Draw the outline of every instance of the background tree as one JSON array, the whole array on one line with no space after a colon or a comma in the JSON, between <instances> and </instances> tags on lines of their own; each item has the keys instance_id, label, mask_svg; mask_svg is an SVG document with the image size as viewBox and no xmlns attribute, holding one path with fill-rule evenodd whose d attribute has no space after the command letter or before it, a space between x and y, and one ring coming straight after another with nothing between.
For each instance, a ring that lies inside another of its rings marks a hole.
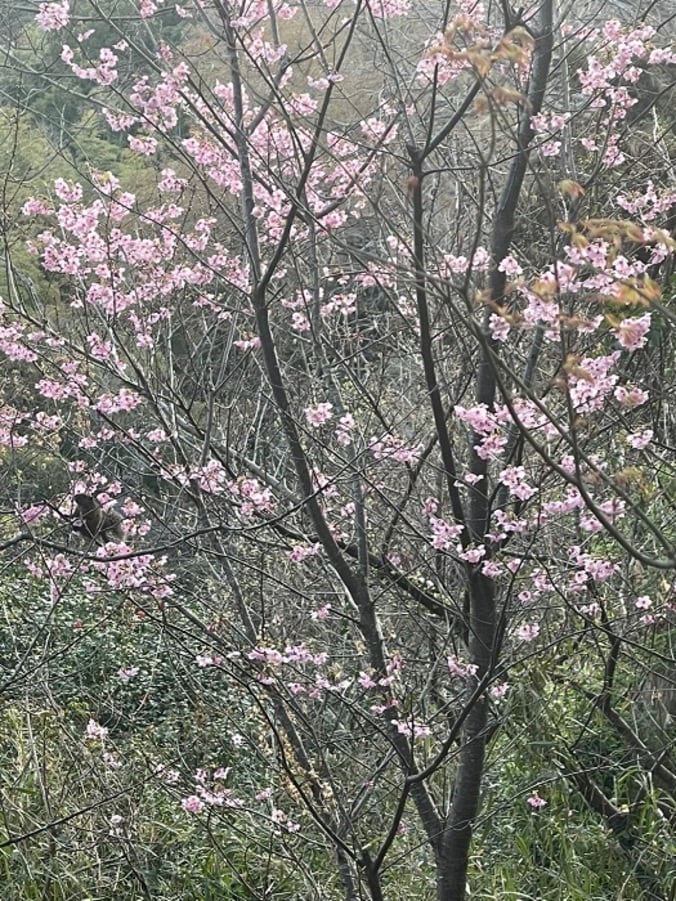
<instances>
[{"instance_id":1,"label":"background tree","mask_svg":"<svg viewBox=\"0 0 676 901\"><path fill-rule=\"evenodd\" d=\"M675 776L670 746L674 541L671 379L673 148L669 79L675 56L649 19L576 22L545 0L519 12L469 3L414 11L406 0L307 4L217 2L171 7L143 0L137 15L124 5L44 3L7 33L11 78L26 76L27 40L51 47L49 82L58 108L61 86L78 85L77 145L61 175L22 203L28 250L45 275L30 271L9 235L0 349L11 363L3 389L5 624L5 838L0 841L17 893L49 889L55 897L114 890L151 897L422 897L539 897L596 898L668 898ZM126 535L96 551L68 540L73 497L117 498ZM20 491L24 448L62 473ZM63 137L42 126L47 114L21 95L33 129L64 153ZM27 149L18 125L5 183L16 177Z\"/></svg>"}]
</instances>

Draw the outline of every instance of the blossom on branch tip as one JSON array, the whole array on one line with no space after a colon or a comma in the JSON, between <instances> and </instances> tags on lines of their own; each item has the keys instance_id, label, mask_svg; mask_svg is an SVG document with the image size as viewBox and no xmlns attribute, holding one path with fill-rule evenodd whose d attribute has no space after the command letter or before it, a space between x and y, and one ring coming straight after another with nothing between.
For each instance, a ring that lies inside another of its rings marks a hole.
<instances>
[{"instance_id":1,"label":"blossom on branch tip","mask_svg":"<svg viewBox=\"0 0 676 901\"><path fill-rule=\"evenodd\" d=\"M316 556L320 550L320 543L316 543L310 546L304 545L295 545L291 551L285 552L289 560L294 563L301 563L310 556Z\"/></svg>"},{"instance_id":2,"label":"blossom on branch tip","mask_svg":"<svg viewBox=\"0 0 676 901\"><path fill-rule=\"evenodd\" d=\"M478 669L477 664L463 663L460 662L455 655L449 655L447 658L447 665L451 676L462 678L467 678L475 676Z\"/></svg>"},{"instance_id":3,"label":"blossom on branch tip","mask_svg":"<svg viewBox=\"0 0 676 901\"><path fill-rule=\"evenodd\" d=\"M430 736L432 733L431 727L425 724L404 722L394 719L389 722L396 728L398 732L410 738L417 739L424 738Z\"/></svg>"},{"instance_id":4,"label":"blossom on branch tip","mask_svg":"<svg viewBox=\"0 0 676 901\"><path fill-rule=\"evenodd\" d=\"M371 452L376 460L391 459L399 463L408 464L414 464L422 452L422 446L418 445L406 446L401 438L387 433L379 437L373 435L369 442L369 448Z\"/></svg>"},{"instance_id":5,"label":"blossom on branch tip","mask_svg":"<svg viewBox=\"0 0 676 901\"><path fill-rule=\"evenodd\" d=\"M625 439L626 443L636 450L643 450L649 445L653 438L653 429L647 429L637 433L628 434Z\"/></svg>"},{"instance_id":6,"label":"blossom on branch tip","mask_svg":"<svg viewBox=\"0 0 676 901\"><path fill-rule=\"evenodd\" d=\"M474 548L470 548L463 550L461 546L458 546L458 556L462 559L471 564L476 564L484 558L486 554L486 549L484 544L480 544Z\"/></svg>"},{"instance_id":7,"label":"blossom on branch tip","mask_svg":"<svg viewBox=\"0 0 676 901\"><path fill-rule=\"evenodd\" d=\"M647 342L647 334L649 331L651 323L651 314L648 313L640 317L630 317L621 321L617 327L612 329L614 334L621 346L627 350L632 351L644 347Z\"/></svg>"},{"instance_id":8,"label":"blossom on branch tip","mask_svg":"<svg viewBox=\"0 0 676 901\"><path fill-rule=\"evenodd\" d=\"M519 263L513 256L507 255L500 262L497 267L499 271L504 273L511 278L522 274L523 270Z\"/></svg>"},{"instance_id":9,"label":"blossom on branch tip","mask_svg":"<svg viewBox=\"0 0 676 901\"><path fill-rule=\"evenodd\" d=\"M307 423L314 428L318 428L333 418L333 404L329 402L322 402L313 407L309 407L304 410Z\"/></svg>"},{"instance_id":10,"label":"blossom on branch tip","mask_svg":"<svg viewBox=\"0 0 676 901\"><path fill-rule=\"evenodd\" d=\"M335 431L336 439L341 446L346 447L352 442L352 437L351 433L356 424L354 418L350 413L345 413L340 419L337 427Z\"/></svg>"},{"instance_id":11,"label":"blossom on branch tip","mask_svg":"<svg viewBox=\"0 0 676 901\"><path fill-rule=\"evenodd\" d=\"M312 620L319 621L326 620L330 615L331 608L331 604L327 604L322 607L312 611L310 615Z\"/></svg>"},{"instance_id":12,"label":"blossom on branch tip","mask_svg":"<svg viewBox=\"0 0 676 901\"><path fill-rule=\"evenodd\" d=\"M529 642L536 638L540 631L540 626L536 623L522 625L518 630L518 636L522 641Z\"/></svg>"},{"instance_id":13,"label":"blossom on branch tip","mask_svg":"<svg viewBox=\"0 0 676 901\"><path fill-rule=\"evenodd\" d=\"M235 341L234 344L238 349L243 350L258 349L261 345L261 339L257 336L241 339Z\"/></svg>"},{"instance_id":14,"label":"blossom on branch tip","mask_svg":"<svg viewBox=\"0 0 676 901\"><path fill-rule=\"evenodd\" d=\"M219 656L209 655L196 655L195 660L198 667L202 668L206 668L214 666L219 666L223 663L223 658Z\"/></svg>"},{"instance_id":15,"label":"blossom on branch tip","mask_svg":"<svg viewBox=\"0 0 676 901\"><path fill-rule=\"evenodd\" d=\"M148 156L153 154L157 151L158 143L154 137L146 136L136 137L128 134L127 138L130 149L144 155Z\"/></svg>"},{"instance_id":16,"label":"blossom on branch tip","mask_svg":"<svg viewBox=\"0 0 676 901\"><path fill-rule=\"evenodd\" d=\"M512 466L503 470L499 477L499 481L510 490L510 494L523 501L527 500L537 493L537 489L527 483L526 478L525 470L523 466Z\"/></svg>"},{"instance_id":17,"label":"blossom on branch tip","mask_svg":"<svg viewBox=\"0 0 676 901\"><path fill-rule=\"evenodd\" d=\"M452 542L459 537L462 532L464 527L460 524L453 523L449 524L443 519L431 515L429 520L432 533L432 547L437 550L448 550L451 546Z\"/></svg>"},{"instance_id":18,"label":"blossom on branch tip","mask_svg":"<svg viewBox=\"0 0 676 901\"><path fill-rule=\"evenodd\" d=\"M623 406L630 409L645 404L649 398L648 392L636 387L619 386L615 389L613 397Z\"/></svg>"},{"instance_id":19,"label":"blossom on branch tip","mask_svg":"<svg viewBox=\"0 0 676 901\"><path fill-rule=\"evenodd\" d=\"M68 0L63 0L63 2L41 3L37 14L35 20L39 28L44 31L55 31L65 27L70 22L70 5Z\"/></svg>"},{"instance_id":20,"label":"blossom on branch tip","mask_svg":"<svg viewBox=\"0 0 676 901\"><path fill-rule=\"evenodd\" d=\"M204 802L200 798L195 795L182 799L181 804L184 811L191 813L199 813L203 811L205 806Z\"/></svg>"},{"instance_id":21,"label":"blossom on branch tip","mask_svg":"<svg viewBox=\"0 0 676 901\"><path fill-rule=\"evenodd\" d=\"M88 739L104 741L108 735L108 729L97 722L94 719L90 718L86 728L86 736Z\"/></svg>"},{"instance_id":22,"label":"blossom on branch tip","mask_svg":"<svg viewBox=\"0 0 676 901\"><path fill-rule=\"evenodd\" d=\"M490 689L490 695L496 700L503 698L509 690L510 686L509 682L495 683Z\"/></svg>"},{"instance_id":23,"label":"blossom on branch tip","mask_svg":"<svg viewBox=\"0 0 676 901\"><path fill-rule=\"evenodd\" d=\"M128 682L138 675L139 671L139 667L134 666L126 669L122 668L118 670L116 675L120 681L124 683Z\"/></svg>"}]
</instances>

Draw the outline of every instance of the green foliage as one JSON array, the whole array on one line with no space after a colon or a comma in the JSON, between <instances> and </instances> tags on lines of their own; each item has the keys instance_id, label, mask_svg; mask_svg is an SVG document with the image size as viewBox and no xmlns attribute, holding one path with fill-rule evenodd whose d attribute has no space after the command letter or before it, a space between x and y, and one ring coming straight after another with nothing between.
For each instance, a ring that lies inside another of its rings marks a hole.
<instances>
[{"instance_id":1,"label":"green foliage","mask_svg":"<svg viewBox=\"0 0 676 901\"><path fill-rule=\"evenodd\" d=\"M191 793L190 783L165 784L152 773L160 761L189 773L206 764L242 764L243 753L208 711L228 703L229 690L215 670L194 671L194 652L187 643L180 653L158 638L157 625L131 602L109 604L104 591L76 592L52 604L43 584L24 581L0 588L0 654L5 703L0 718L0 794L5 815L0 840L40 830L43 823L61 822L15 845L0 849L0 870L4 875L3 898L139 898L152 893L152 898L251 898L240 877L250 865L238 830L231 832L222 822L214 828L215 851L199 824L181 811L179 798ZM90 718L109 729L105 745L85 738L85 729ZM111 835L113 813L124 817L120 832ZM139 673L125 681L117 672L137 665ZM115 762L107 764L101 752L105 746ZM239 724L251 713L239 707ZM171 631L171 615L164 614L165 629ZM250 873L251 885L256 884L256 872ZM248 775L256 779L255 766Z\"/></svg>"},{"instance_id":2,"label":"green foliage","mask_svg":"<svg viewBox=\"0 0 676 901\"><path fill-rule=\"evenodd\" d=\"M650 885L669 885L675 876L668 825L663 812L670 801L654 784L645 784L635 756L599 712L589 719L589 710L574 679L567 679L562 671L540 681L536 689L518 681L505 714L510 730L499 732L492 750L488 771L489 785L477 831L477 849L473 859L474 872L471 882L476 896L486 901L507 898L517 901L605 901L610 898L637 901L651 899ZM580 773L618 809L626 814L621 826L615 829L594 809L573 774ZM527 801L535 793L546 805L534 809Z\"/></svg>"}]
</instances>

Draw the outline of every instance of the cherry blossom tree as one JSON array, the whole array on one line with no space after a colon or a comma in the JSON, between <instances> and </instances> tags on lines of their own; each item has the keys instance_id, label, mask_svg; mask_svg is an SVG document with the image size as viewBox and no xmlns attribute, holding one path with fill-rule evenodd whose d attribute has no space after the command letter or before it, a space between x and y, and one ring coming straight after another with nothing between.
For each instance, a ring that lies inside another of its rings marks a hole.
<instances>
[{"instance_id":1,"label":"cherry blossom tree","mask_svg":"<svg viewBox=\"0 0 676 901\"><path fill-rule=\"evenodd\" d=\"M670 402L674 191L671 124L663 112L675 55L652 21L576 17L544 0L518 10L465 0L418 10L407 0L141 2L127 7L66 1L35 4L35 18L6 54L18 61L23 39L58 41L60 57L43 78L80 93L99 130L138 159L139 185L93 159L24 197L20 226L43 275L29 280L8 240L0 344L6 364L0 433L6 477L3 558L45 601L20 608L35 634L33 645L16 644L1 682L15 693L32 678L34 645L67 660L84 631L142 627L163 642L180 672L196 730L202 715L228 738L182 760L180 741L157 744L152 761L91 709L78 737L102 771L101 800L116 796L109 778L122 779L132 804L139 772L182 818L205 830L251 896L272 897L281 881L295 897L397 898L397 879L443 901L457 901L483 879L471 835L489 844L490 821L516 805L546 823L564 786L614 837L640 890L657 899L667 878L663 860L676 785L668 738L669 630L674 605L673 416ZM89 546L71 534L74 496L86 492L124 515L125 541ZM506 748L542 746L543 759L517 797L505 797L498 780ZM59 490L21 479L27 453L50 459L62 474ZM220 835L230 829L270 865L254 873L230 858ZM600 736L610 736L633 766L615 785ZM49 651L49 630L80 608L73 640ZM148 661L120 659L115 684L131 691ZM47 809L37 825L10 830L4 843L14 846L60 819ZM153 39L168 14L183 21L180 40ZM106 826L121 845L128 841L124 816L113 812ZM319 883L314 858L333 868L330 885ZM649 852L638 841L647 821L654 834Z\"/></svg>"}]
</instances>

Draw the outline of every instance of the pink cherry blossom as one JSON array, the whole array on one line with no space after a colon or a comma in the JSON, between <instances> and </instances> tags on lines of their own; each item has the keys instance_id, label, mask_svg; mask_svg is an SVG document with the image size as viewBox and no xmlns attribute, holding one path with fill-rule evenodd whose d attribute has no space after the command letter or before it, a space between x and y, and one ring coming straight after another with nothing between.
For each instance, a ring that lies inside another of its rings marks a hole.
<instances>
[{"instance_id":1,"label":"pink cherry blossom","mask_svg":"<svg viewBox=\"0 0 676 901\"><path fill-rule=\"evenodd\" d=\"M156 152L158 144L157 140L149 136L139 137L128 135L128 144L131 149L143 155L151 155Z\"/></svg>"},{"instance_id":2,"label":"pink cherry blossom","mask_svg":"<svg viewBox=\"0 0 676 901\"><path fill-rule=\"evenodd\" d=\"M318 621L322 621L328 619L330 615L331 609L331 604L326 604L326 605L311 612L311 619Z\"/></svg>"},{"instance_id":3,"label":"pink cherry blossom","mask_svg":"<svg viewBox=\"0 0 676 901\"><path fill-rule=\"evenodd\" d=\"M241 350L258 349L261 345L260 338L255 335L254 337L236 340L234 343L237 348Z\"/></svg>"},{"instance_id":4,"label":"pink cherry blossom","mask_svg":"<svg viewBox=\"0 0 676 901\"><path fill-rule=\"evenodd\" d=\"M370 449L375 459L381 460L390 458L400 463L414 463L419 455L422 449L420 445L411 445L407 446L402 438L391 434L385 434L379 437L374 436L370 438L369 445Z\"/></svg>"},{"instance_id":5,"label":"pink cherry blossom","mask_svg":"<svg viewBox=\"0 0 676 901\"><path fill-rule=\"evenodd\" d=\"M499 342L506 342L511 332L511 325L505 317L493 312L490 317L490 330L492 339Z\"/></svg>"},{"instance_id":6,"label":"pink cherry blossom","mask_svg":"<svg viewBox=\"0 0 676 901\"><path fill-rule=\"evenodd\" d=\"M451 655L447 657L447 663L450 674L455 677L462 678L468 678L474 676L477 671L477 666L473 664L459 662L455 655Z\"/></svg>"},{"instance_id":7,"label":"pink cherry blossom","mask_svg":"<svg viewBox=\"0 0 676 901\"><path fill-rule=\"evenodd\" d=\"M641 317L630 317L623 320L613 331L619 343L626 349L632 351L645 346L647 342L647 334L650 328L651 322L651 314L648 313Z\"/></svg>"},{"instance_id":8,"label":"pink cherry blossom","mask_svg":"<svg viewBox=\"0 0 676 901\"><path fill-rule=\"evenodd\" d=\"M529 642L535 639L538 635L540 631L540 627L538 623L532 623L521 626L518 630L518 636L522 641Z\"/></svg>"},{"instance_id":9,"label":"pink cherry blossom","mask_svg":"<svg viewBox=\"0 0 676 901\"><path fill-rule=\"evenodd\" d=\"M352 441L352 432L356 425L354 418L350 413L345 413L340 419L335 432L336 439L340 445L344 447L349 445Z\"/></svg>"},{"instance_id":10,"label":"pink cherry blossom","mask_svg":"<svg viewBox=\"0 0 676 901\"><path fill-rule=\"evenodd\" d=\"M527 500L537 493L537 489L527 483L525 470L523 466L515 466L504 469L499 477L500 482L510 489L510 493L521 500Z\"/></svg>"},{"instance_id":11,"label":"pink cherry blossom","mask_svg":"<svg viewBox=\"0 0 676 901\"><path fill-rule=\"evenodd\" d=\"M86 738L94 740L98 740L102 742L108 737L108 729L97 722L94 719L90 718L86 728Z\"/></svg>"},{"instance_id":12,"label":"pink cherry blossom","mask_svg":"<svg viewBox=\"0 0 676 901\"><path fill-rule=\"evenodd\" d=\"M523 272L523 269L515 258L511 255L507 255L502 259L498 265L499 271L503 272L510 277L520 276Z\"/></svg>"},{"instance_id":13,"label":"pink cherry blossom","mask_svg":"<svg viewBox=\"0 0 676 901\"><path fill-rule=\"evenodd\" d=\"M498 683L490 687L490 694L496 701L506 696L510 688L510 683L506 682Z\"/></svg>"},{"instance_id":14,"label":"pink cherry blossom","mask_svg":"<svg viewBox=\"0 0 676 901\"><path fill-rule=\"evenodd\" d=\"M66 0L62 0L62 2L44 3L40 4L39 11L35 18L39 28L45 31L59 30L67 25L70 20L70 3Z\"/></svg>"},{"instance_id":15,"label":"pink cherry blossom","mask_svg":"<svg viewBox=\"0 0 676 901\"><path fill-rule=\"evenodd\" d=\"M134 667L122 668L117 671L117 675L118 679L122 682L128 682L137 676L139 672L139 667L132 666Z\"/></svg>"},{"instance_id":16,"label":"pink cherry blossom","mask_svg":"<svg viewBox=\"0 0 676 901\"><path fill-rule=\"evenodd\" d=\"M139 11L142 18L150 18L158 10L158 6L151 0L140 0Z\"/></svg>"},{"instance_id":17,"label":"pink cherry blossom","mask_svg":"<svg viewBox=\"0 0 676 901\"><path fill-rule=\"evenodd\" d=\"M649 398L648 392L637 387L618 386L614 392L615 399L623 406L631 409L645 404Z\"/></svg>"},{"instance_id":18,"label":"pink cherry blossom","mask_svg":"<svg viewBox=\"0 0 676 901\"><path fill-rule=\"evenodd\" d=\"M333 404L329 402L322 402L313 407L305 408L305 414L306 420L311 427L317 428L329 421L333 416Z\"/></svg>"},{"instance_id":19,"label":"pink cherry blossom","mask_svg":"<svg viewBox=\"0 0 676 901\"><path fill-rule=\"evenodd\" d=\"M186 812L195 814L203 811L205 807L205 803L197 795L192 795L185 798L181 801L181 806Z\"/></svg>"},{"instance_id":20,"label":"pink cherry blossom","mask_svg":"<svg viewBox=\"0 0 676 901\"><path fill-rule=\"evenodd\" d=\"M432 532L432 546L437 550L448 550L462 532L464 527L459 524L449 524L445 520L431 515L430 520L430 525Z\"/></svg>"},{"instance_id":21,"label":"pink cherry blossom","mask_svg":"<svg viewBox=\"0 0 676 901\"><path fill-rule=\"evenodd\" d=\"M315 556L319 553L321 546L317 543L311 546L299 545L294 546L291 551L287 552L287 556L290 561L294 563L300 563L307 559L308 557Z\"/></svg>"},{"instance_id":22,"label":"pink cherry blossom","mask_svg":"<svg viewBox=\"0 0 676 901\"><path fill-rule=\"evenodd\" d=\"M426 724L416 722L410 723L393 719L391 722L400 734L405 735L411 738L416 739L426 738L432 734L432 730L430 726Z\"/></svg>"},{"instance_id":23,"label":"pink cherry blossom","mask_svg":"<svg viewBox=\"0 0 676 901\"><path fill-rule=\"evenodd\" d=\"M634 450L643 450L649 445L653 438L654 433L652 429L646 429L640 432L627 435L625 439L627 444L629 444Z\"/></svg>"},{"instance_id":24,"label":"pink cherry blossom","mask_svg":"<svg viewBox=\"0 0 676 901\"><path fill-rule=\"evenodd\" d=\"M203 655L196 655L195 660L196 663L199 668L206 668L214 666L220 666L223 661L221 657L217 655L205 654Z\"/></svg>"},{"instance_id":25,"label":"pink cherry blossom","mask_svg":"<svg viewBox=\"0 0 676 901\"><path fill-rule=\"evenodd\" d=\"M462 559L472 564L478 563L486 554L486 548L484 544L480 544L475 547L464 550L460 547L458 549L458 556Z\"/></svg>"}]
</instances>

